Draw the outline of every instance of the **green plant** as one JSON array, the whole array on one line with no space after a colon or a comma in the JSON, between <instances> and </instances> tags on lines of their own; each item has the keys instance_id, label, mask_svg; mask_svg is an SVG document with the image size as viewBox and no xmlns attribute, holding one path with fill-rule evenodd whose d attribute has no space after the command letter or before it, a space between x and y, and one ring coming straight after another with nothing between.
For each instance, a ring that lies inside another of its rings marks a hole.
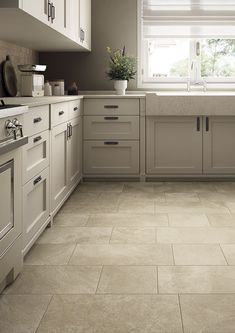
<instances>
[{"instance_id":1,"label":"green plant","mask_svg":"<svg viewBox=\"0 0 235 333\"><path fill-rule=\"evenodd\" d=\"M108 72L107 73L108 77L112 80L126 80L128 81L135 78L136 72L136 60L134 57L126 55L125 45L123 49L111 50L111 47L107 47L107 51L109 55L110 59L109 65L110 67Z\"/></svg>"}]
</instances>

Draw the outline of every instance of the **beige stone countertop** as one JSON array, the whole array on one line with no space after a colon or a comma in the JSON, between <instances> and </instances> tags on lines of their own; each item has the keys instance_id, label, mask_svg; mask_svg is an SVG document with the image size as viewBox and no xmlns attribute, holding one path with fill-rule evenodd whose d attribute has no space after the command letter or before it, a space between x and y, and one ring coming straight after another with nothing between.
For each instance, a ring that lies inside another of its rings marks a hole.
<instances>
[{"instance_id":1,"label":"beige stone countertop","mask_svg":"<svg viewBox=\"0 0 235 333\"><path fill-rule=\"evenodd\" d=\"M31 107L40 106L45 105L71 101L84 98L80 95L76 95L74 96L54 96L34 97L0 97L0 100L2 100L7 104L20 104L25 105Z\"/></svg>"}]
</instances>

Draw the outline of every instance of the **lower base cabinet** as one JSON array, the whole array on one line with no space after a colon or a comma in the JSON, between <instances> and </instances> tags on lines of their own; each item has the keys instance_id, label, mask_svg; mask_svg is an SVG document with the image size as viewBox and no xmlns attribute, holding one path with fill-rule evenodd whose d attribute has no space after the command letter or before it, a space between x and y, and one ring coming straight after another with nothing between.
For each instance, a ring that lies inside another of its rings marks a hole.
<instances>
[{"instance_id":1,"label":"lower base cabinet","mask_svg":"<svg viewBox=\"0 0 235 333\"><path fill-rule=\"evenodd\" d=\"M139 172L139 141L124 141L109 140L105 141L84 141L84 174L103 175L137 175Z\"/></svg>"},{"instance_id":2,"label":"lower base cabinet","mask_svg":"<svg viewBox=\"0 0 235 333\"><path fill-rule=\"evenodd\" d=\"M40 173L27 183L23 188L23 248L24 255L27 251L35 241L39 234L45 223L49 218L49 168L47 168Z\"/></svg>"}]
</instances>

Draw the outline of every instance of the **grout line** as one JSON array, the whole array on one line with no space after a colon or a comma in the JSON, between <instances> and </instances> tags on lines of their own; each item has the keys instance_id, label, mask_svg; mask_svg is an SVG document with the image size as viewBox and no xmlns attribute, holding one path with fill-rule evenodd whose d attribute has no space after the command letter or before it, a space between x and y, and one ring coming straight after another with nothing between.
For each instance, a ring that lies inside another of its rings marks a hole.
<instances>
[{"instance_id":1,"label":"grout line","mask_svg":"<svg viewBox=\"0 0 235 333\"><path fill-rule=\"evenodd\" d=\"M224 252L220 243L219 246L223 255L228 266L230 266L228 262Z\"/></svg>"},{"instance_id":2,"label":"grout line","mask_svg":"<svg viewBox=\"0 0 235 333\"><path fill-rule=\"evenodd\" d=\"M173 259L173 266L176 266L174 253L173 244L171 244L172 255Z\"/></svg>"},{"instance_id":3,"label":"grout line","mask_svg":"<svg viewBox=\"0 0 235 333\"><path fill-rule=\"evenodd\" d=\"M49 301L45 311L40 321L39 322L39 323L35 331L35 333L37 333L40 326L48 310L53 298L54 298L54 295L51 295L50 301Z\"/></svg>"},{"instance_id":4,"label":"grout line","mask_svg":"<svg viewBox=\"0 0 235 333\"><path fill-rule=\"evenodd\" d=\"M74 248L72 252L66 265L67 266L68 266L71 260L71 259L73 256L77 246L77 243L75 243L74 246Z\"/></svg>"},{"instance_id":5,"label":"grout line","mask_svg":"<svg viewBox=\"0 0 235 333\"><path fill-rule=\"evenodd\" d=\"M110 235L108 244L112 244L111 241L114 229L114 226L112 226L112 229Z\"/></svg>"},{"instance_id":6,"label":"grout line","mask_svg":"<svg viewBox=\"0 0 235 333\"><path fill-rule=\"evenodd\" d=\"M182 331L184 333L185 332L184 327L183 320L182 309L180 300L180 296L178 293L178 299L180 314L181 319Z\"/></svg>"},{"instance_id":7,"label":"grout line","mask_svg":"<svg viewBox=\"0 0 235 333\"><path fill-rule=\"evenodd\" d=\"M97 285L96 289L94 294L97 294L98 289L101 279L101 277L103 273L104 266L102 266L101 269L100 274Z\"/></svg>"}]
</instances>

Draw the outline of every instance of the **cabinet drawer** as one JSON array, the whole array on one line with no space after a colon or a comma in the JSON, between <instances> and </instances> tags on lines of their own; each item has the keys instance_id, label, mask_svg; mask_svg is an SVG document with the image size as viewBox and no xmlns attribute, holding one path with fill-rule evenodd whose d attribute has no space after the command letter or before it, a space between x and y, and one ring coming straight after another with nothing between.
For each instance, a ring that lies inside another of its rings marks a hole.
<instances>
[{"instance_id":1,"label":"cabinet drawer","mask_svg":"<svg viewBox=\"0 0 235 333\"><path fill-rule=\"evenodd\" d=\"M69 119L69 104L68 102L66 103L62 103L52 104L51 107L51 127L54 127L58 125L68 121Z\"/></svg>"},{"instance_id":2,"label":"cabinet drawer","mask_svg":"<svg viewBox=\"0 0 235 333\"><path fill-rule=\"evenodd\" d=\"M110 99L85 99L84 104L84 115L135 115L139 115L139 99L127 99L114 98Z\"/></svg>"},{"instance_id":3,"label":"cabinet drawer","mask_svg":"<svg viewBox=\"0 0 235 333\"><path fill-rule=\"evenodd\" d=\"M29 247L29 243L31 246L36 239L40 230L49 217L49 167L36 176L23 187L23 248Z\"/></svg>"},{"instance_id":4,"label":"cabinet drawer","mask_svg":"<svg viewBox=\"0 0 235 333\"><path fill-rule=\"evenodd\" d=\"M84 138L89 140L89 139L93 140L100 139L104 140L105 139L131 140L139 140L139 116L84 116Z\"/></svg>"},{"instance_id":5,"label":"cabinet drawer","mask_svg":"<svg viewBox=\"0 0 235 333\"><path fill-rule=\"evenodd\" d=\"M72 119L77 117L81 115L82 113L82 100L77 100L69 102L69 119Z\"/></svg>"},{"instance_id":6,"label":"cabinet drawer","mask_svg":"<svg viewBox=\"0 0 235 333\"><path fill-rule=\"evenodd\" d=\"M28 112L24 114L24 134L28 136L31 136L49 129L49 105L45 105L47 106L42 106L30 108Z\"/></svg>"},{"instance_id":7,"label":"cabinet drawer","mask_svg":"<svg viewBox=\"0 0 235 333\"><path fill-rule=\"evenodd\" d=\"M29 138L29 140L28 144L23 147L23 185L27 182L33 177L48 166L49 164L49 132L48 130L43 132Z\"/></svg>"},{"instance_id":8,"label":"cabinet drawer","mask_svg":"<svg viewBox=\"0 0 235 333\"><path fill-rule=\"evenodd\" d=\"M139 174L139 141L84 141L84 174L102 174L107 175L118 174L122 175Z\"/></svg>"}]
</instances>

